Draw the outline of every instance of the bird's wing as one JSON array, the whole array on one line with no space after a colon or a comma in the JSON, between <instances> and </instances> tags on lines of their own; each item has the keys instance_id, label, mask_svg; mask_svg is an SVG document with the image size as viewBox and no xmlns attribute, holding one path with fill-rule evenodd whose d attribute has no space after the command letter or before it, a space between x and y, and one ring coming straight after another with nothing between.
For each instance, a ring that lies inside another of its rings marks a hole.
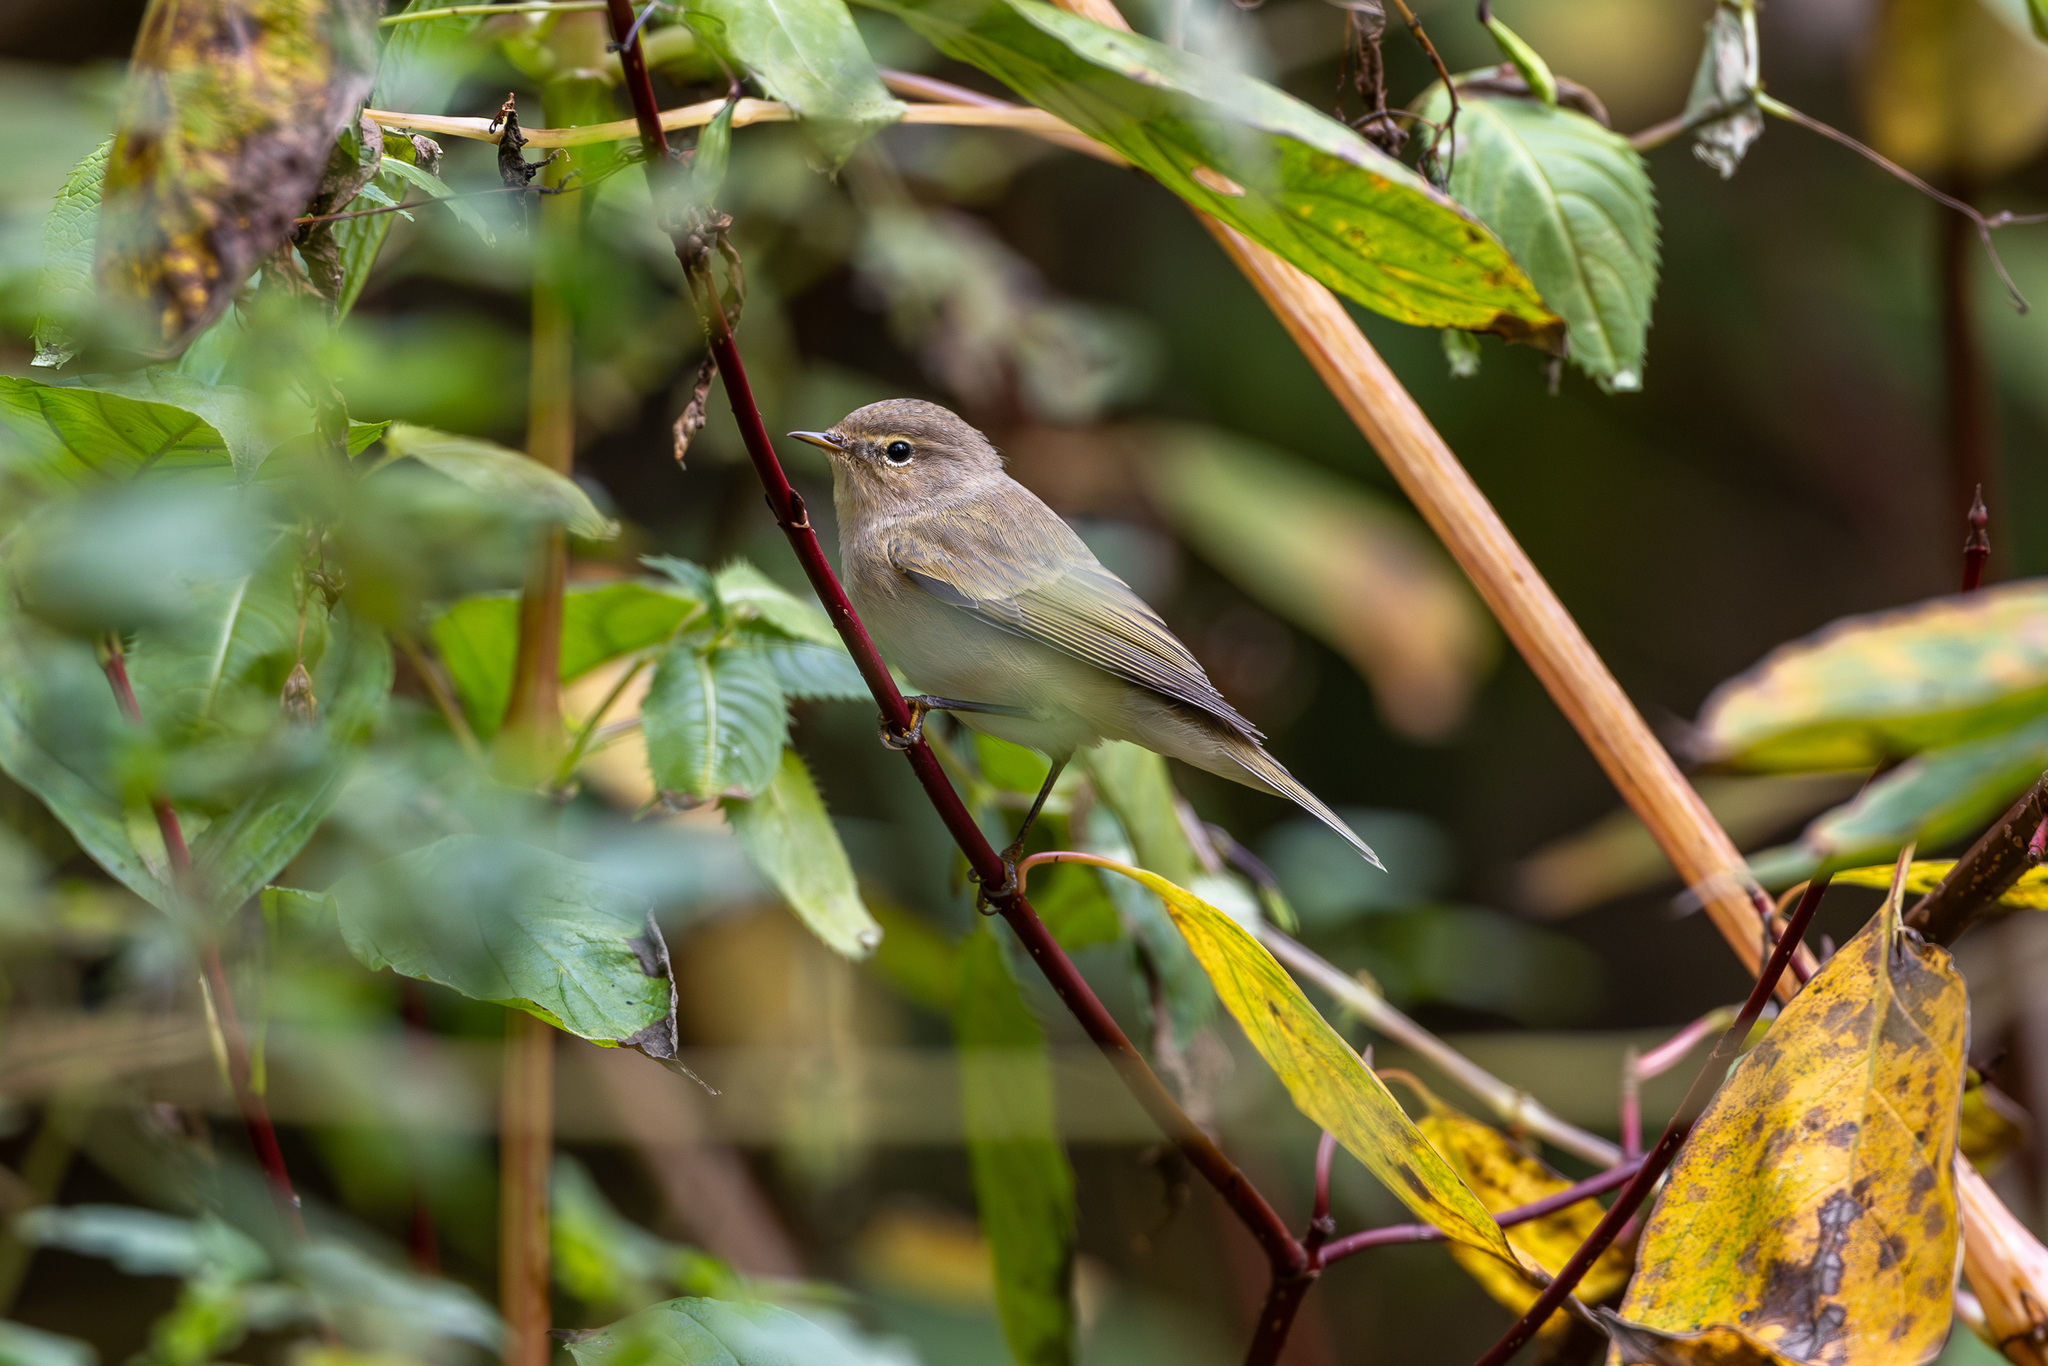
<instances>
[{"instance_id":1,"label":"bird's wing","mask_svg":"<svg viewBox=\"0 0 2048 1366\"><path fill-rule=\"evenodd\" d=\"M1012 525L997 532L991 546L970 545L957 536L922 534L914 540L893 537L888 547L891 563L921 590L1006 632L1048 646L1082 662L1196 708L1242 736L1256 741L1261 734L1221 696L1192 655L1156 613L1121 580L1101 565L1061 523L1058 532Z\"/></svg>"}]
</instances>

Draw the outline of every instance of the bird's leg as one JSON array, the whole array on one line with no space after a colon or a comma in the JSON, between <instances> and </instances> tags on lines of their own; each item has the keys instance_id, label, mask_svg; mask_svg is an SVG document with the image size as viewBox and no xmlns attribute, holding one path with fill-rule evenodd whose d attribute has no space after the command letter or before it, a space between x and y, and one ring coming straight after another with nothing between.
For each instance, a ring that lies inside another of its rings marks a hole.
<instances>
[{"instance_id":1,"label":"bird's leg","mask_svg":"<svg viewBox=\"0 0 2048 1366\"><path fill-rule=\"evenodd\" d=\"M881 742L887 747L898 752L907 750L922 740L922 728L927 714L932 711L968 712L1021 717L1029 715L1022 709L994 704L986 704L928 695L913 695L904 699L912 714L912 726L906 731L893 731L886 717L881 718L879 729Z\"/></svg>"},{"instance_id":2,"label":"bird's leg","mask_svg":"<svg viewBox=\"0 0 2048 1366\"><path fill-rule=\"evenodd\" d=\"M1047 775L1015 839L1002 851L1001 858L1006 874L1004 883L996 889L984 889L980 899L984 904L991 899L1008 896L1015 891L1017 883L1017 864L1029 833L1072 755L1053 757Z\"/></svg>"}]
</instances>

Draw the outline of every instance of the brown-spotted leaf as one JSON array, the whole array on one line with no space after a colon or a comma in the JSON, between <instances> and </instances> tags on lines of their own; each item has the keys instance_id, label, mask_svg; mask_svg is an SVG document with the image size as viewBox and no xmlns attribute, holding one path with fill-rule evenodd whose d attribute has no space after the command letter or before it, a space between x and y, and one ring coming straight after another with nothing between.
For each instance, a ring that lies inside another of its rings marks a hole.
<instances>
[{"instance_id":1,"label":"brown-spotted leaf","mask_svg":"<svg viewBox=\"0 0 2048 1366\"><path fill-rule=\"evenodd\" d=\"M1641 1328L1604 1309L1596 1310L1621 1362L1636 1366L1795 1366L1791 1359L1784 1357L1739 1328L1723 1325L1692 1334L1663 1334Z\"/></svg>"},{"instance_id":2,"label":"brown-spotted leaf","mask_svg":"<svg viewBox=\"0 0 2048 1366\"><path fill-rule=\"evenodd\" d=\"M140 313L142 350L173 355L220 313L256 264L283 242L321 181L333 145L367 95L374 73L373 28L382 7L378 0L152 0L139 33L102 193L95 273L105 296Z\"/></svg>"},{"instance_id":3,"label":"brown-spotted leaf","mask_svg":"<svg viewBox=\"0 0 2048 1366\"><path fill-rule=\"evenodd\" d=\"M1916 1366L1938 1355L1949 1333L1958 1233L1954 1161L1968 1025L1965 989L1946 952L1899 928L1897 896L1796 997L1709 1105L1676 1163L1641 1241L1637 1272L1621 1310L1631 1341L1662 1338L1677 1352L1676 1338L1716 1330L1678 1356L1624 1349L1622 1362L1786 1360L1845 1366ZM1777 1356L1710 1355L1733 1343L1735 1330Z\"/></svg>"},{"instance_id":4,"label":"brown-spotted leaf","mask_svg":"<svg viewBox=\"0 0 2048 1366\"><path fill-rule=\"evenodd\" d=\"M1427 1108L1416 1125L1493 1215L1553 1196L1572 1184L1502 1132L1448 1105L1425 1087L1409 1080ZM1590 1198L1547 1216L1505 1228L1506 1239L1525 1260L1554 1275L1589 1236L1602 1217L1602 1207ZM1452 1242L1449 1253L1495 1299L1520 1314L1533 1302L1540 1288L1496 1258ZM1599 1301L1619 1291L1628 1281L1632 1268L1625 1248L1612 1245L1583 1277L1577 1293L1582 1300ZM1570 1316L1553 1314L1542 1329L1544 1337L1561 1336L1569 1330Z\"/></svg>"}]
</instances>

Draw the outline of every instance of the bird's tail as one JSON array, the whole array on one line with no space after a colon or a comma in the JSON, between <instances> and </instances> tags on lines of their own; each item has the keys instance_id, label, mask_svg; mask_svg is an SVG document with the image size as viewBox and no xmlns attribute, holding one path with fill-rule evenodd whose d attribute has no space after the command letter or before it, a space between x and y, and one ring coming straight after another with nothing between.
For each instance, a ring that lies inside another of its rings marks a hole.
<instances>
[{"instance_id":1,"label":"bird's tail","mask_svg":"<svg viewBox=\"0 0 2048 1366\"><path fill-rule=\"evenodd\" d=\"M1384 865L1372 849L1339 817L1257 743L1239 736L1229 735L1222 738L1221 750L1246 772L1252 786L1260 787L1290 800L1340 835L1376 868L1385 871Z\"/></svg>"}]
</instances>

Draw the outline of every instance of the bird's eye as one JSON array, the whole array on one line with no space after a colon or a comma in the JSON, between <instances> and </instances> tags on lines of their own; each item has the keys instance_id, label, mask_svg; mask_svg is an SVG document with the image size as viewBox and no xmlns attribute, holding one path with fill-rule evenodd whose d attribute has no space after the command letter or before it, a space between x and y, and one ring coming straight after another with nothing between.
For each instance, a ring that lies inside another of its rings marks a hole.
<instances>
[{"instance_id":1,"label":"bird's eye","mask_svg":"<svg viewBox=\"0 0 2048 1366\"><path fill-rule=\"evenodd\" d=\"M914 452L910 443L901 439L890 442L886 447L884 454L888 462L895 465L908 464Z\"/></svg>"}]
</instances>

